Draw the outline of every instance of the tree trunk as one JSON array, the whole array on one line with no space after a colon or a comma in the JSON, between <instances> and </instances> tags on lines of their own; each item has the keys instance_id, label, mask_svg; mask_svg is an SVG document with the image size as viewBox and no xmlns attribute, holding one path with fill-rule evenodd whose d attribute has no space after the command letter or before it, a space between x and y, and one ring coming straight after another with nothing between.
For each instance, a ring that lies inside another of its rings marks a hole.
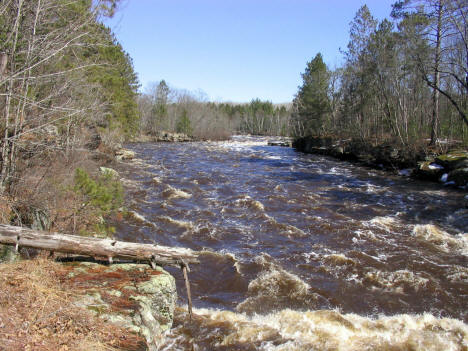
<instances>
[{"instance_id":1,"label":"tree trunk","mask_svg":"<svg viewBox=\"0 0 468 351\"><path fill-rule=\"evenodd\" d=\"M439 70L441 55L441 46L442 24L442 0L439 0L437 7L437 19L436 42L435 52L434 71L434 86L433 93L432 97L433 107L431 129L431 138L430 145L436 145L439 135L439 96L440 74Z\"/></svg>"},{"instance_id":2,"label":"tree trunk","mask_svg":"<svg viewBox=\"0 0 468 351\"><path fill-rule=\"evenodd\" d=\"M27 247L44 250L106 258L110 263L114 259L127 259L141 261L148 261L153 264L174 266L179 267L189 263L198 263L198 253L186 248L176 248L147 244L134 243L118 241L111 239L104 239L57 233L50 233L13 226L0 224L0 243L20 247Z\"/></svg>"}]
</instances>

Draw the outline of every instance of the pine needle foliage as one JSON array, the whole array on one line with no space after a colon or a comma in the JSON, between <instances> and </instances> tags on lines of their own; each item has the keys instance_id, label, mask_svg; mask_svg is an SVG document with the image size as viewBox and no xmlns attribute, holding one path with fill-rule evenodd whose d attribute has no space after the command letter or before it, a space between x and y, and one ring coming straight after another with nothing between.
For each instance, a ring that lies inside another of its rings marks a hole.
<instances>
[{"instance_id":1,"label":"pine needle foliage","mask_svg":"<svg viewBox=\"0 0 468 351\"><path fill-rule=\"evenodd\" d=\"M84 200L82 205L82 209L86 208L92 211L93 214L99 218L103 218L110 215L122 207L124 198L123 197L123 188L119 180L115 179L114 175L110 172L106 171L95 180L84 170L78 167L75 172L75 183L74 190L77 194L82 196ZM112 227L107 225L103 219L101 222L96 224L95 227L97 233L107 236L111 235L116 230Z\"/></svg>"}]
</instances>

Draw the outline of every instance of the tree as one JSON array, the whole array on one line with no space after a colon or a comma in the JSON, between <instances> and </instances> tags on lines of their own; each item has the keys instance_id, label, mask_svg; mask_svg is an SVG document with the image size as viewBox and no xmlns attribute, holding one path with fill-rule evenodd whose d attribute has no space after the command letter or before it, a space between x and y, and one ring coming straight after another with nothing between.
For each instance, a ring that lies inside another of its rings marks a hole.
<instances>
[{"instance_id":1,"label":"tree","mask_svg":"<svg viewBox=\"0 0 468 351\"><path fill-rule=\"evenodd\" d=\"M368 45L372 35L375 31L377 27L377 22L374 18L365 4L357 12L353 20L350 24L350 40L347 47L348 49L345 53L346 63L343 72L342 83L343 105L344 128L349 128L356 134L363 138L367 137L372 133L368 124L368 115L372 114L372 110L375 100L375 66L368 50Z\"/></svg>"},{"instance_id":2,"label":"tree","mask_svg":"<svg viewBox=\"0 0 468 351\"><path fill-rule=\"evenodd\" d=\"M177 122L176 126L176 130L178 133L182 133L187 135L191 135L192 133L192 129L190 120L187 115L187 111L184 109Z\"/></svg>"},{"instance_id":3,"label":"tree","mask_svg":"<svg viewBox=\"0 0 468 351\"><path fill-rule=\"evenodd\" d=\"M37 156L42 152L47 153L52 147L56 150L64 150L66 154L84 140L79 130L85 126L92 127L104 120L115 122L121 129L129 131L135 128L137 116L135 100L138 83L130 60L107 28L100 24L99 19L112 14L119 0L11 0L0 3L0 109L2 116L0 127L1 168L0 175L0 192L5 192L13 181L18 178L17 169L20 162L19 152ZM53 147L46 130L53 130L56 135Z\"/></svg>"},{"instance_id":4,"label":"tree","mask_svg":"<svg viewBox=\"0 0 468 351\"><path fill-rule=\"evenodd\" d=\"M439 99L440 94L446 97L456 109L463 122L468 125L467 111L463 106L468 89L467 79L468 71L468 51L466 22L468 13L468 6L466 2L455 0L405 0L396 2L393 6L392 16L400 22L400 26L419 26L420 30L410 32L416 37L408 37L407 40L426 42L430 49L431 55L427 56L421 55L422 50L414 50L414 58L425 82L433 89L432 100L431 146L435 144L438 140L440 132L440 114ZM454 79L462 88L459 92L450 89L449 77Z\"/></svg>"},{"instance_id":5,"label":"tree","mask_svg":"<svg viewBox=\"0 0 468 351\"><path fill-rule=\"evenodd\" d=\"M104 107L106 119L102 122L103 127L113 129L120 129L127 135L132 135L137 131L139 118L136 100L139 85L138 78L133 68L133 63L130 57L123 49L109 28L99 23L92 25L92 34L89 39L91 45L84 49L82 55L82 60L86 62L94 62L98 64L91 67L87 72L87 76L89 81L103 87L101 99L106 102Z\"/></svg>"},{"instance_id":6,"label":"tree","mask_svg":"<svg viewBox=\"0 0 468 351\"><path fill-rule=\"evenodd\" d=\"M326 65L323 61L322 55L319 52L311 61L307 63L306 70L302 75L303 83L298 92L294 100L295 114L295 119L297 127L297 135L321 134L323 129L326 118L330 112L330 102L329 93L330 73Z\"/></svg>"}]
</instances>

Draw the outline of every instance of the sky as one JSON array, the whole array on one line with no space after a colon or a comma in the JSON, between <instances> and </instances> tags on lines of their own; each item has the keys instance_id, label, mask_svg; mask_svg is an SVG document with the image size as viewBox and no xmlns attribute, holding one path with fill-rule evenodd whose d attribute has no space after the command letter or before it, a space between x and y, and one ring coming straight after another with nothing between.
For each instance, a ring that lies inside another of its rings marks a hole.
<instances>
[{"instance_id":1,"label":"sky","mask_svg":"<svg viewBox=\"0 0 468 351\"><path fill-rule=\"evenodd\" d=\"M143 91L153 84L163 79L173 88L205 92L210 101L248 102L255 98L280 103L291 102L302 80L301 75L307 63L320 51L329 68L339 66L343 59L339 49L345 50L349 39L349 24L360 7L366 3L373 16L380 20L389 17L393 0L124 0L123 6L113 19L105 21L113 30L124 49L132 57Z\"/></svg>"}]
</instances>

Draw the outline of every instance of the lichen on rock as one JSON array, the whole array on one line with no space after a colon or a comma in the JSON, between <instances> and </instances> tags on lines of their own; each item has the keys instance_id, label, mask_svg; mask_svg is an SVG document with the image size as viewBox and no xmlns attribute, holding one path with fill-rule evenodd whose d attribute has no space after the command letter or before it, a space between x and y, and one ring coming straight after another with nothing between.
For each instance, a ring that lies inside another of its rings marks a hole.
<instances>
[{"instance_id":1,"label":"lichen on rock","mask_svg":"<svg viewBox=\"0 0 468 351\"><path fill-rule=\"evenodd\" d=\"M174 310L177 298L177 292L174 278L160 267L153 269L148 265L140 264L114 264L110 266L84 262L78 264L74 263L69 265L70 270L67 276L68 283L83 293L79 303L105 320L109 322L125 328L131 333L139 334L145 338L149 350L157 350L158 345L162 342L164 332L171 328L173 319Z\"/></svg>"}]
</instances>

